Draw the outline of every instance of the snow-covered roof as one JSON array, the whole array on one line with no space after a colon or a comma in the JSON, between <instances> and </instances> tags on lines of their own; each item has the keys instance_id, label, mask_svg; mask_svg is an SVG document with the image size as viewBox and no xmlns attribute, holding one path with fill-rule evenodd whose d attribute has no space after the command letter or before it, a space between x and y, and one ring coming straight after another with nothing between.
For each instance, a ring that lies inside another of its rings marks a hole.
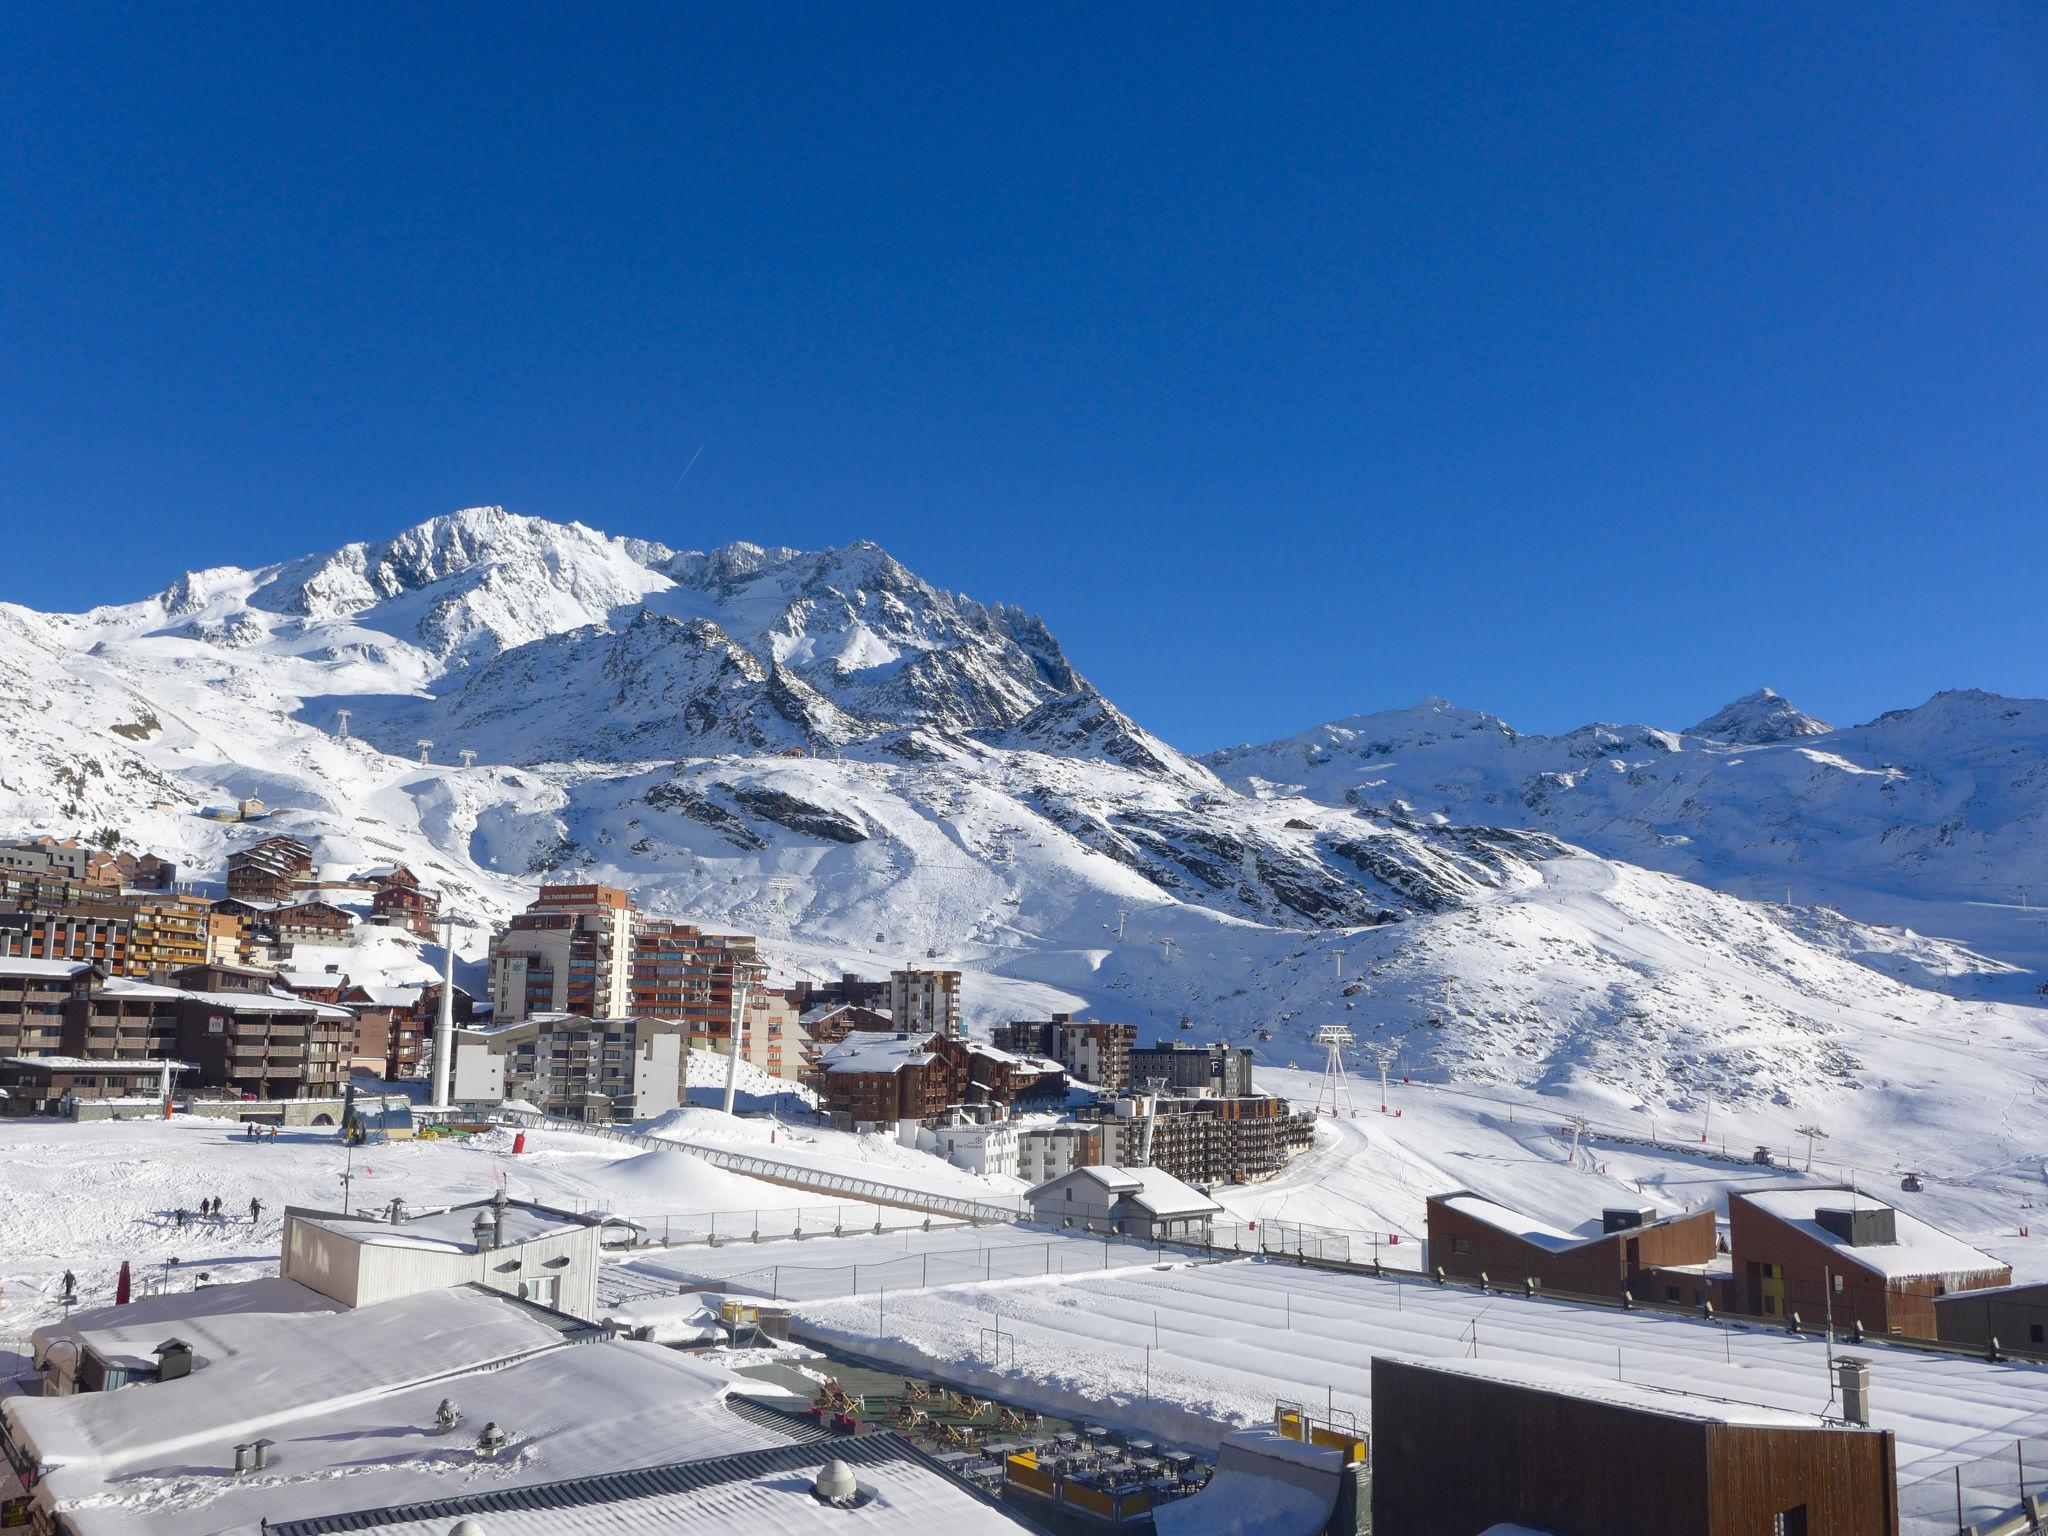
<instances>
[{"instance_id":1,"label":"snow-covered roof","mask_svg":"<svg viewBox=\"0 0 2048 1536\"><path fill-rule=\"evenodd\" d=\"M91 1071L110 1072L143 1071L156 1072L167 1066L179 1070L192 1070L194 1064L176 1060L145 1058L87 1058L58 1055L0 1057L0 1065L49 1069L59 1071Z\"/></svg>"},{"instance_id":2,"label":"snow-covered roof","mask_svg":"<svg viewBox=\"0 0 2048 1536\"><path fill-rule=\"evenodd\" d=\"M1734 1426L1786 1428L1821 1428L1825 1421L1816 1414L1762 1404L1712 1397L1604 1378L1565 1369L1479 1359L1428 1359L1388 1356L1392 1362L1444 1374L1489 1381L1667 1417Z\"/></svg>"},{"instance_id":3,"label":"snow-covered roof","mask_svg":"<svg viewBox=\"0 0 2048 1536\"><path fill-rule=\"evenodd\" d=\"M119 1391L69 1397L0 1399L0 1407L43 1464L107 1480L174 1462L232 1460L233 1445L262 1433L280 1436L285 1426L334 1402L394 1390L461 1370L562 1346L561 1332L519 1304L478 1287L430 1290L361 1309L246 1317L240 1326L239 1352L185 1378Z\"/></svg>"},{"instance_id":4,"label":"snow-covered roof","mask_svg":"<svg viewBox=\"0 0 2048 1536\"><path fill-rule=\"evenodd\" d=\"M1929 1277L2011 1276L2010 1266L1896 1207L1844 1186L1743 1192L1730 1196L1779 1219L1815 1241L1825 1244L1844 1260L1889 1280ZM1891 1209L1894 1213L1896 1242L1855 1245L1817 1222L1818 1211L1850 1209Z\"/></svg>"},{"instance_id":5,"label":"snow-covered roof","mask_svg":"<svg viewBox=\"0 0 2048 1536\"><path fill-rule=\"evenodd\" d=\"M423 1353L439 1342L436 1330L396 1326L367 1330L365 1342L381 1356L418 1359L405 1384L357 1384L346 1351L287 1350L306 1359L292 1392L252 1402L230 1390L229 1372L245 1372L248 1361L235 1361L181 1380L81 1398L26 1400L57 1405L96 1401L161 1418L181 1400L201 1407L206 1421L181 1433L164 1432L137 1455L60 1467L41 1482L37 1497L56 1501L80 1536L179 1536L195 1531L255 1533L261 1525L427 1501L761 1449L786 1443L788 1436L727 1409L725 1399L741 1382L719 1367L659 1346L623 1340L564 1345L552 1329L529 1315L527 1325L548 1334L555 1346L497 1369L473 1351L430 1374ZM234 1446L260 1436L273 1442L266 1471L233 1476ZM508 1436L508 1448L493 1460L475 1455L476 1438L487 1420ZM519 1305L472 1291L426 1293L431 1297L466 1296L509 1315L525 1315ZM444 1438L435 1433L435 1413L444 1397L455 1404L462 1422ZM390 1302L342 1318L388 1313L405 1302Z\"/></svg>"},{"instance_id":6,"label":"snow-covered roof","mask_svg":"<svg viewBox=\"0 0 2048 1536\"><path fill-rule=\"evenodd\" d=\"M726 1459L693 1462L626 1480L602 1479L565 1488L558 1484L528 1503L516 1495L496 1497L477 1514L491 1536L819 1536L846 1536L855 1531L946 1532L950 1536L1011 1536L1034 1529L991 1498L982 1497L888 1437L861 1437L860 1441L796 1445ZM826 1505L811 1495L812 1482L827 1460L848 1459L859 1484L876 1495L873 1505L851 1512ZM443 1536L469 1506L456 1497L423 1518L348 1527L380 1536Z\"/></svg>"},{"instance_id":7,"label":"snow-covered roof","mask_svg":"<svg viewBox=\"0 0 2048 1536\"><path fill-rule=\"evenodd\" d=\"M493 1215L495 1210L487 1201L414 1216L397 1223L367 1217L295 1215L294 1219L374 1246L427 1248L451 1252L472 1252L475 1245L475 1227L478 1214ZM507 1201L503 1213L502 1247L510 1246L589 1227L589 1223L572 1216L517 1201Z\"/></svg>"},{"instance_id":8,"label":"snow-covered roof","mask_svg":"<svg viewBox=\"0 0 2048 1536\"><path fill-rule=\"evenodd\" d=\"M276 1344L279 1316L340 1312L342 1304L294 1281L273 1277L244 1282L138 1297L126 1305L79 1310L35 1332L31 1339L38 1358L63 1339L93 1349L110 1362L152 1365L155 1346L173 1332L193 1347L196 1367L245 1353L250 1348Z\"/></svg>"},{"instance_id":9,"label":"snow-covered roof","mask_svg":"<svg viewBox=\"0 0 2048 1536\"><path fill-rule=\"evenodd\" d=\"M856 1032L827 1048L819 1057L819 1065L829 1073L891 1073L930 1062L936 1058L926 1047L930 1041L928 1036L887 1034L876 1032Z\"/></svg>"},{"instance_id":10,"label":"snow-covered roof","mask_svg":"<svg viewBox=\"0 0 2048 1536\"><path fill-rule=\"evenodd\" d=\"M33 979L69 979L93 968L89 962L66 960L0 956L0 976Z\"/></svg>"},{"instance_id":11,"label":"snow-covered roof","mask_svg":"<svg viewBox=\"0 0 2048 1536\"><path fill-rule=\"evenodd\" d=\"M1127 1196L1132 1202L1156 1217L1165 1218L1212 1214L1223 1210L1221 1205L1179 1179L1154 1166L1122 1170L1138 1181L1140 1188Z\"/></svg>"},{"instance_id":12,"label":"snow-covered roof","mask_svg":"<svg viewBox=\"0 0 2048 1536\"><path fill-rule=\"evenodd\" d=\"M1568 1232L1475 1194L1462 1192L1437 1198L1434 1202L1482 1222L1531 1245L1556 1253L1589 1240L1586 1234Z\"/></svg>"}]
</instances>

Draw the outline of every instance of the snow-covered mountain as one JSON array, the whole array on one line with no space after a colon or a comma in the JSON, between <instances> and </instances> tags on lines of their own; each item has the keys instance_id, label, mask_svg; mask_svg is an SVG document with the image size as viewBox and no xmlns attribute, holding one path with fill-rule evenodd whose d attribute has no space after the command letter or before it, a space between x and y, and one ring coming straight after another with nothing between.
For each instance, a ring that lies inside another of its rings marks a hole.
<instances>
[{"instance_id":1,"label":"snow-covered mountain","mask_svg":"<svg viewBox=\"0 0 2048 1536\"><path fill-rule=\"evenodd\" d=\"M1594 851L1747 896L1833 905L1857 918L1945 933L2032 968L2048 957L2048 940L2032 894L2048 890L2048 703L1959 689L1846 729L1830 727L1766 689L1735 702L1689 731L1597 723L1557 736L1522 735L1497 718L1431 698L1410 709L1352 717L1277 742L1210 753L1205 764L1242 791L1351 807L1403 824L1514 826L1544 832Z\"/></svg>"},{"instance_id":2,"label":"snow-covered mountain","mask_svg":"<svg viewBox=\"0 0 2048 1536\"><path fill-rule=\"evenodd\" d=\"M1847 1101L1902 1070L1888 1040L1967 1030L2022 1063L2041 1041L2034 1011L1959 1000L2032 982L1965 946L1710 890L1794 863L1838 874L1962 868L2019 879L2039 843L2026 775L2048 737L2048 708L1959 694L1852 731L1833 731L1764 692L1685 732L1601 726L1543 739L1438 701L1196 761L1145 731L1088 683L1036 617L932 588L872 544L809 553L732 543L703 553L477 508L374 542L264 568L195 571L148 599L66 616L0 605L0 831L120 829L207 880L256 830L201 818L201 808L253 793L337 871L402 858L486 919L514 910L542 877L627 883L650 909L758 931L783 967L823 975L931 958L961 964L978 1022L1067 1006L1236 1037L1286 1061L1318 1024L1341 1018L1418 1070L1665 1104Z\"/></svg>"}]
</instances>

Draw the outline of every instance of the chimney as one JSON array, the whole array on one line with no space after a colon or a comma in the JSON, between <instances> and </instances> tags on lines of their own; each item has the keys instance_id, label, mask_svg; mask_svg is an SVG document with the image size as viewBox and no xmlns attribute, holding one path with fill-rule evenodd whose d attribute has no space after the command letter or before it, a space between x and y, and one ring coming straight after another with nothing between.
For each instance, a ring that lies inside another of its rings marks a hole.
<instances>
[{"instance_id":1,"label":"chimney","mask_svg":"<svg viewBox=\"0 0 2048 1536\"><path fill-rule=\"evenodd\" d=\"M264 1470L268 1464L268 1452L274 1442L268 1439L259 1439L252 1443L250 1448L253 1454L253 1470Z\"/></svg>"},{"instance_id":2,"label":"chimney","mask_svg":"<svg viewBox=\"0 0 2048 1536\"><path fill-rule=\"evenodd\" d=\"M494 1246L495 1225L489 1210L478 1209L472 1228L476 1251L480 1253L490 1251Z\"/></svg>"},{"instance_id":3,"label":"chimney","mask_svg":"<svg viewBox=\"0 0 2048 1536\"><path fill-rule=\"evenodd\" d=\"M243 1475L251 1471L253 1456L253 1446L245 1443L235 1446L235 1474Z\"/></svg>"},{"instance_id":4,"label":"chimney","mask_svg":"<svg viewBox=\"0 0 2048 1536\"><path fill-rule=\"evenodd\" d=\"M165 1382L188 1376L192 1369L193 1357L191 1345L180 1339L172 1338L156 1346L153 1352L159 1360L159 1382Z\"/></svg>"},{"instance_id":5,"label":"chimney","mask_svg":"<svg viewBox=\"0 0 2048 1536\"><path fill-rule=\"evenodd\" d=\"M1843 1419L1851 1425L1868 1427L1870 1423L1870 1370L1868 1360L1859 1357L1839 1356L1834 1363L1842 1402Z\"/></svg>"}]
</instances>

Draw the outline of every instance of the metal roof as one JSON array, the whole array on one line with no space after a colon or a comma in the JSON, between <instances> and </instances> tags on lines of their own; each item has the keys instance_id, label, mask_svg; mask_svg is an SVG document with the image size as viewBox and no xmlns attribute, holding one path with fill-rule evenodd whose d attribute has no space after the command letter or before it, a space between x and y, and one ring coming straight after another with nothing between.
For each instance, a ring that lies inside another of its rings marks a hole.
<instances>
[{"instance_id":1,"label":"metal roof","mask_svg":"<svg viewBox=\"0 0 2048 1536\"><path fill-rule=\"evenodd\" d=\"M408 1505L357 1511L269 1524L268 1536L333 1536L337 1533L367 1532L408 1522L456 1520L469 1515L568 1508L687 1493L727 1483L757 1481L776 1474L813 1468L820 1462L820 1443L831 1440L831 1456L859 1468L907 1460L937 1471L962 1488L971 1487L893 1431L854 1436L822 1435L805 1442L727 1456L511 1488Z\"/></svg>"}]
</instances>

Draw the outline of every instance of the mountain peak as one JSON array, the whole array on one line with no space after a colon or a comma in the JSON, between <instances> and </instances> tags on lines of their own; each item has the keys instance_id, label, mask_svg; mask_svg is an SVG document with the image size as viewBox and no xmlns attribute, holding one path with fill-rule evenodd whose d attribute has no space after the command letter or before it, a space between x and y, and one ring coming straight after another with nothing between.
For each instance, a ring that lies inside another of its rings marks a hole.
<instances>
[{"instance_id":1,"label":"mountain peak","mask_svg":"<svg viewBox=\"0 0 2048 1536\"><path fill-rule=\"evenodd\" d=\"M1804 713L1771 688L1763 687L1734 701L1692 727L1684 734L1748 745L1768 744L1827 734L1834 729L1830 724Z\"/></svg>"}]
</instances>

